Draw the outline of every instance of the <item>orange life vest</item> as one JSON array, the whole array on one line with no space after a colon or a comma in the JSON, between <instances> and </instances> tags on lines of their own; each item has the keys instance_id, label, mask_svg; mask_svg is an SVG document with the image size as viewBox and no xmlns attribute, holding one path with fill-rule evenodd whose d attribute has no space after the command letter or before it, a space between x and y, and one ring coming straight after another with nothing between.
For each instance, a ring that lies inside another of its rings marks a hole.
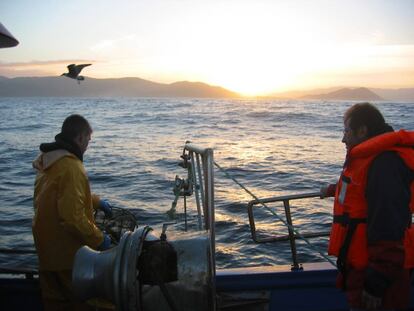
<instances>
[{"instance_id":1,"label":"orange life vest","mask_svg":"<svg viewBox=\"0 0 414 311\"><path fill-rule=\"evenodd\" d=\"M354 147L349 153L348 158L336 187L334 207L334 220L331 231L329 244L328 253L335 256L356 268L363 268L367 266L368 258L366 230L367 202L365 196L367 178L369 167L376 156L385 151L396 151L410 169L414 171L414 131L410 131L400 130L401 131L386 133L369 139ZM414 267L414 226L407 224L404 241L405 251L405 267L410 268ZM411 190L411 197L410 206L411 214L414 213L414 182L410 184Z\"/></svg>"}]
</instances>

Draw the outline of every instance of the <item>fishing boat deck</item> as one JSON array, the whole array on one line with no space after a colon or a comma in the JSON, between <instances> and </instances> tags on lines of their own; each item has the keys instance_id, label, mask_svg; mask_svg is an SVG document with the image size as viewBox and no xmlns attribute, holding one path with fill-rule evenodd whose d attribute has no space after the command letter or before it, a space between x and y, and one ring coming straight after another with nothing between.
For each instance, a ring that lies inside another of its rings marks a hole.
<instances>
[{"instance_id":1,"label":"fishing boat deck","mask_svg":"<svg viewBox=\"0 0 414 311\"><path fill-rule=\"evenodd\" d=\"M344 295L334 286L336 271L328 268L323 264L308 264L303 270L291 271L289 266L280 266L228 269L218 270L216 276L216 288L218 296L218 304L219 310L277 310L303 310L332 310L347 310ZM7 310L42 310L38 278L23 278L10 275L0 279L1 299L1 306L7 306Z\"/></svg>"},{"instance_id":2,"label":"fishing boat deck","mask_svg":"<svg viewBox=\"0 0 414 311\"><path fill-rule=\"evenodd\" d=\"M260 305L263 307L242 309L243 310L316 310L320 311L327 310L333 311L340 310L348 310L346 300L344 295L340 290L335 287L336 270L330 265L326 263L310 263L303 266L301 270L292 271L290 266L275 266L218 270L216 278L216 288L218 293L233 293L233 295L243 297L247 291L250 293L251 300L262 298L262 302L257 301L256 305ZM234 310L230 308L223 308L223 310ZM256 297L252 296L251 293L256 293Z\"/></svg>"},{"instance_id":3,"label":"fishing boat deck","mask_svg":"<svg viewBox=\"0 0 414 311\"><path fill-rule=\"evenodd\" d=\"M310 263L304 264L301 270L291 271L291 266L278 266L222 269L216 271L216 279L217 305L219 310L234 311L232 310L245 311L272 310L297 311L337 311L348 310L345 294L335 287L336 270L327 263ZM8 310L42 310L40 291L38 279L30 275L21 275L8 274L0 276L0 305ZM412 301L408 310L414 310L414 301ZM412 297L414 297L414 287L412 287Z\"/></svg>"}]
</instances>

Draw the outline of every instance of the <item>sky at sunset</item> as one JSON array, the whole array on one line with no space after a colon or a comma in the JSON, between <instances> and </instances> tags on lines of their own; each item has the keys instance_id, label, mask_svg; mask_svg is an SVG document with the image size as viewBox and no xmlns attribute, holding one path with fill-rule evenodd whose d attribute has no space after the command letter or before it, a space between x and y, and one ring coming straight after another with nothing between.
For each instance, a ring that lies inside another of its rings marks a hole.
<instances>
[{"instance_id":1,"label":"sky at sunset","mask_svg":"<svg viewBox=\"0 0 414 311\"><path fill-rule=\"evenodd\" d=\"M414 1L410 0L349 0L345 1L325 0L132 0L73 0L67 1L15 0L0 0L0 22L21 42L16 48L0 49L0 76L12 77L27 76L56 76L66 71L66 66L71 63L93 63L82 74L95 78L137 77L157 82L168 83L185 80L204 82L213 85L218 85L245 95L261 95L290 90L337 86L355 86L391 88L414 87Z\"/></svg>"}]
</instances>

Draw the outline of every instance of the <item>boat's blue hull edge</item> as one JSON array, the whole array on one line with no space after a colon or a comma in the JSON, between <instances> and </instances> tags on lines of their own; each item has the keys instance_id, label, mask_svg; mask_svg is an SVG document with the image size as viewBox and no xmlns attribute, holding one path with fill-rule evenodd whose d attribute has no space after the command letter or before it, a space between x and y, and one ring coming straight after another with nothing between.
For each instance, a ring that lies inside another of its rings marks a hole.
<instances>
[{"instance_id":1,"label":"boat's blue hull edge","mask_svg":"<svg viewBox=\"0 0 414 311\"><path fill-rule=\"evenodd\" d=\"M262 291L269 291L269 301L268 310L301 311L336 311L349 310L344 293L335 287L336 270L331 269L325 270L305 270L293 272L289 271L271 271L251 273L228 274L218 272L216 278L216 289L218 293Z\"/></svg>"},{"instance_id":2,"label":"boat's blue hull edge","mask_svg":"<svg viewBox=\"0 0 414 311\"><path fill-rule=\"evenodd\" d=\"M292 311L341 311L349 310L344 293L335 287L336 269L325 269L318 267L310 270L308 266L302 271L292 272L287 268L261 267L252 269L240 269L218 270L216 276L216 288L218 300L226 296L241 297L239 306L237 300L231 299L232 308L226 307L225 310L266 310L273 311L277 310ZM0 280L0 306L2 310L42 310L41 296L38 279L15 278L2 276ZM412 287L411 303L408 310L414 311L414 287ZM250 297L250 301L244 299L246 297ZM220 301L225 303L225 299Z\"/></svg>"},{"instance_id":3,"label":"boat's blue hull edge","mask_svg":"<svg viewBox=\"0 0 414 311\"><path fill-rule=\"evenodd\" d=\"M277 310L292 311L348 311L349 309L346 299L345 293L336 287L336 282L337 270L332 268L329 264L308 264L304 270L294 271L290 271L290 267L277 267L264 268L218 270L216 277L216 290L219 295L230 293L238 297L242 297L243 293L252 292L256 292L258 297L268 297L268 302L265 309L253 309L256 310L266 310L273 311ZM411 302L408 310L414 311L414 285L411 288Z\"/></svg>"}]
</instances>

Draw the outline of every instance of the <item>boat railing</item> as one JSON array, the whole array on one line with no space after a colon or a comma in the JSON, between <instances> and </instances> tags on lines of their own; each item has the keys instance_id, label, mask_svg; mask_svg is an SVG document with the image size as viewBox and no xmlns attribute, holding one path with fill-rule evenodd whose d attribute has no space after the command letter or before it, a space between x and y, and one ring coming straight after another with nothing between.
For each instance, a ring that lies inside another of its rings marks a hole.
<instances>
[{"instance_id":1,"label":"boat railing","mask_svg":"<svg viewBox=\"0 0 414 311\"><path fill-rule=\"evenodd\" d=\"M188 170L190 175L191 183L195 185L194 188L195 197L197 208L199 227L202 228L202 217L204 214L204 229L211 231L214 238L214 170L213 149L209 148L201 148L189 142L185 144L182 157L184 162L189 161L191 163ZM183 165L189 165L188 163ZM201 206L203 210L201 212Z\"/></svg>"},{"instance_id":2,"label":"boat railing","mask_svg":"<svg viewBox=\"0 0 414 311\"><path fill-rule=\"evenodd\" d=\"M183 160L182 166L188 170L188 178L187 183L193 185L197 209L199 229L207 231L209 236L209 245L210 249L209 253L210 257L209 259L211 278L212 297L215 297L215 277L216 273L215 268L215 224L214 189L214 163L213 148L202 148L187 141L184 147L182 158ZM213 299L213 304L212 309L216 311L215 299ZM204 223L202 220L202 216L204 216ZM184 199L187 197L184 194Z\"/></svg>"},{"instance_id":3,"label":"boat railing","mask_svg":"<svg viewBox=\"0 0 414 311\"><path fill-rule=\"evenodd\" d=\"M34 276L38 275L38 271L35 269L30 269L18 267L0 266L0 275L14 275L23 276L27 279L32 279L35 277ZM35 249L16 249L4 248L0 248L0 254L3 255L13 255L17 256L21 255L25 256L32 255L38 254L37 253Z\"/></svg>"},{"instance_id":4,"label":"boat railing","mask_svg":"<svg viewBox=\"0 0 414 311\"><path fill-rule=\"evenodd\" d=\"M247 207L250 227L252 238L257 243L263 243L283 241L289 241L291 250L292 260L292 269L300 269L297 257L296 238L315 238L329 236L329 231L324 231L295 234L292 217L290 201L312 198L321 198L321 192L312 192L310 193L296 194L272 197L260 199L256 199L249 202ZM276 235L263 237L259 237L257 233L253 209L257 205L262 205L268 203L273 203L275 202L283 202L285 217L288 231L288 235Z\"/></svg>"}]
</instances>

